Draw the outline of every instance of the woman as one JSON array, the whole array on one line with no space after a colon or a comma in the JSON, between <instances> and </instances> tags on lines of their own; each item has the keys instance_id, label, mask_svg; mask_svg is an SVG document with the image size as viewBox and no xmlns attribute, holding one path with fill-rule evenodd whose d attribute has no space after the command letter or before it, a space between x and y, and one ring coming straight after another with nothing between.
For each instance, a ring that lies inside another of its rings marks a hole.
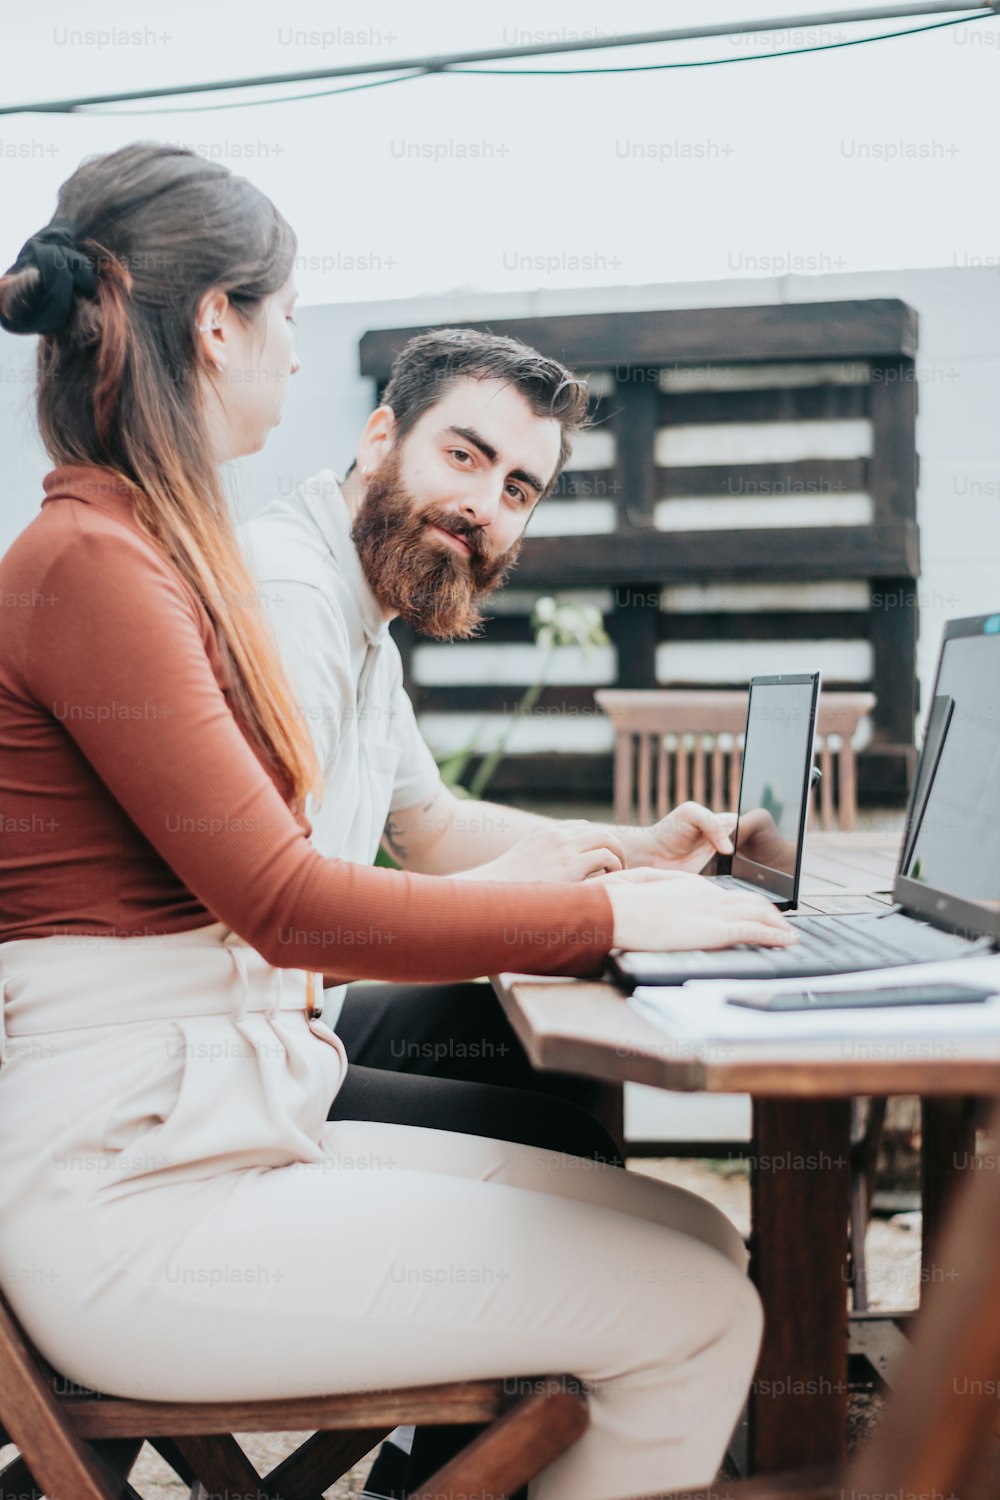
<instances>
[{"instance_id":1,"label":"woman","mask_svg":"<svg viewBox=\"0 0 1000 1500\"><path fill-rule=\"evenodd\" d=\"M369 1119L326 1119L347 1070L342 1043L318 1021L311 975L451 981L499 969L596 974L610 946L669 947L790 939L770 905L679 875L568 886L483 886L327 862L310 846L303 806L319 775L234 540L218 465L260 448L279 417L295 362L291 338L293 234L271 203L247 182L183 149L138 144L84 163L62 187L55 221L29 241L0 286L0 321L10 332L39 332L39 427L53 463L41 511L0 562L5 621L0 652L0 779L7 832L0 858L0 962L6 1059L0 1071L0 1255L14 1308L41 1350L66 1377L112 1394L160 1399L248 1399L567 1369L588 1383L592 1421L584 1438L531 1487L534 1500L603 1500L698 1484L712 1477L748 1389L761 1321L739 1236L708 1203L660 1184L534 1146Z\"/></svg>"}]
</instances>

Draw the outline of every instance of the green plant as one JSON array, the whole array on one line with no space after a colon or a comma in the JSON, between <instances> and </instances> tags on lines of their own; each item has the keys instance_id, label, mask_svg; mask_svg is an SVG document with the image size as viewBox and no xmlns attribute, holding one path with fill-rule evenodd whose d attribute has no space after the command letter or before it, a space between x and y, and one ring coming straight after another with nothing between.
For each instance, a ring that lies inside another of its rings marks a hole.
<instances>
[{"instance_id":1,"label":"green plant","mask_svg":"<svg viewBox=\"0 0 1000 1500\"><path fill-rule=\"evenodd\" d=\"M439 758L438 763L444 782L453 789L476 799L481 798L505 755L511 737L519 721L532 712L547 684L553 661L558 650L565 647L578 647L588 656L596 647L609 643L600 612L595 606L543 595L536 602L530 617L535 643L546 651L537 680L522 694L497 744L480 762L467 788L461 786L461 779L474 755L482 733L482 725L478 726L469 743L461 749Z\"/></svg>"}]
</instances>

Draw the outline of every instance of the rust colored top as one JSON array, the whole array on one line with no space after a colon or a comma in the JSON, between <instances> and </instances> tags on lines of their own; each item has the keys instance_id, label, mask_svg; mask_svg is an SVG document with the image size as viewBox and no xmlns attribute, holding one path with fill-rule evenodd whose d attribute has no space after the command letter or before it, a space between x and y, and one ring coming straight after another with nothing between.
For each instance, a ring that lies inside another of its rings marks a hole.
<instances>
[{"instance_id":1,"label":"rust colored top","mask_svg":"<svg viewBox=\"0 0 1000 1500\"><path fill-rule=\"evenodd\" d=\"M597 972L612 941L612 906L602 886L476 884L366 867L324 858L310 845L308 818L294 815L230 709L213 625L200 599L134 517L129 487L108 469L68 465L46 475L42 508L0 561L0 941L59 934L136 935L175 933L222 921L277 967L302 968L349 978L446 982L502 970L583 975Z\"/></svg>"}]
</instances>

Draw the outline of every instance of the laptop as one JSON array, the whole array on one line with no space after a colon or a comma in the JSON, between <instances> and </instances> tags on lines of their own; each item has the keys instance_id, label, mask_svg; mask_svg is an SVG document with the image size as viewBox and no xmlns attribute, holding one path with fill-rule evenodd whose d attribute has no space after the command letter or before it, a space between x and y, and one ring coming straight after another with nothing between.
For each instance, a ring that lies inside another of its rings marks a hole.
<instances>
[{"instance_id":1,"label":"laptop","mask_svg":"<svg viewBox=\"0 0 1000 1500\"><path fill-rule=\"evenodd\" d=\"M783 911L797 906L803 845L812 781L813 743L821 673L756 676L750 681L734 850L727 873L705 877L724 887L758 891Z\"/></svg>"},{"instance_id":2,"label":"laptop","mask_svg":"<svg viewBox=\"0 0 1000 1500\"><path fill-rule=\"evenodd\" d=\"M917 766L906 815L899 869L908 868L920 819L932 783L935 776L955 706L955 699L950 694L939 694L934 697L925 730L923 745Z\"/></svg>"},{"instance_id":3,"label":"laptop","mask_svg":"<svg viewBox=\"0 0 1000 1500\"><path fill-rule=\"evenodd\" d=\"M1000 614L947 622L939 657L930 717L916 773L893 888L893 905L884 912L789 917L800 938L794 948L773 950L749 945L725 950L664 953L618 952L611 957L615 977L629 990L641 984L681 984L692 978L781 978L852 972L951 959L1000 948L1000 694Z\"/></svg>"}]
</instances>

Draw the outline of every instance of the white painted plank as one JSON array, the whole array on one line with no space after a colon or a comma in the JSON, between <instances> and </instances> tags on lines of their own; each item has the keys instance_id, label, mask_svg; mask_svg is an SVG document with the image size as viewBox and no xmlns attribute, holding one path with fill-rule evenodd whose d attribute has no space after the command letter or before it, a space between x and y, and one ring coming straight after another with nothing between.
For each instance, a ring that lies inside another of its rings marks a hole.
<instances>
[{"instance_id":1,"label":"white painted plank","mask_svg":"<svg viewBox=\"0 0 1000 1500\"><path fill-rule=\"evenodd\" d=\"M412 667L416 683L427 686L496 685L529 685L538 680L545 668L548 682L560 685L584 684L605 685L613 683L617 674L617 653L612 645L595 648L589 656L577 647L558 648L548 663L548 652L532 644L519 643L463 642L451 644L420 644L414 649Z\"/></svg>"},{"instance_id":2,"label":"white painted plank","mask_svg":"<svg viewBox=\"0 0 1000 1500\"><path fill-rule=\"evenodd\" d=\"M537 599L542 596L542 591L505 587L489 597L487 608L489 615L531 615ZM584 605L596 608L603 615L607 615L613 607L613 597L610 589L559 589L557 593L558 600L580 606Z\"/></svg>"},{"instance_id":3,"label":"white painted plank","mask_svg":"<svg viewBox=\"0 0 1000 1500\"><path fill-rule=\"evenodd\" d=\"M609 370L601 370L585 374L591 394L596 397L602 397L612 395L618 389L614 373Z\"/></svg>"},{"instance_id":4,"label":"white painted plank","mask_svg":"<svg viewBox=\"0 0 1000 1500\"><path fill-rule=\"evenodd\" d=\"M654 509L654 525L659 531L746 530L870 525L875 514L871 496L857 491L835 496L786 496L750 499L725 496L673 497L658 501Z\"/></svg>"},{"instance_id":5,"label":"white painted plank","mask_svg":"<svg viewBox=\"0 0 1000 1500\"><path fill-rule=\"evenodd\" d=\"M679 585L662 589L660 596L660 609L667 613L757 612L793 612L803 610L867 611L870 602L869 585L864 581L851 580L804 583L723 583L703 585Z\"/></svg>"},{"instance_id":6,"label":"white painted plank","mask_svg":"<svg viewBox=\"0 0 1000 1500\"><path fill-rule=\"evenodd\" d=\"M605 469L613 467L615 462L615 437L613 431L607 426L584 431L575 435L572 440L571 468L575 470L584 470Z\"/></svg>"},{"instance_id":7,"label":"white painted plank","mask_svg":"<svg viewBox=\"0 0 1000 1500\"><path fill-rule=\"evenodd\" d=\"M751 639L725 642L661 642L656 649L656 682L664 686L677 683L709 685L746 681L753 675L821 670L824 682L867 684L871 679L873 667L872 647L868 641L756 641Z\"/></svg>"},{"instance_id":8,"label":"white painted plank","mask_svg":"<svg viewBox=\"0 0 1000 1500\"><path fill-rule=\"evenodd\" d=\"M614 737L612 724L596 706L589 710L554 710L550 713L537 711L519 721L512 731L508 747L510 753L603 754L613 751ZM456 713L428 713L417 715L421 731L434 752L438 756L466 748L475 739L477 753L486 753L498 744L511 722L511 715ZM861 723L855 739L856 748L861 749L871 739L871 721L866 717Z\"/></svg>"},{"instance_id":9,"label":"white painted plank","mask_svg":"<svg viewBox=\"0 0 1000 1500\"><path fill-rule=\"evenodd\" d=\"M672 393L813 387L825 385L841 386L867 384L870 378L870 365L864 360L847 360L842 362L820 361L812 363L774 363L735 365L718 365L665 368L659 371L659 386L662 391Z\"/></svg>"},{"instance_id":10,"label":"white painted plank","mask_svg":"<svg viewBox=\"0 0 1000 1500\"><path fill-rule=\"evenodd\" d=\"M511 733L508 749L510 753L559 753L592 754L609 753L613 748L614 736L612 724L595 706L590 712L536 712L519 720ZM417 716L421 731L434 752L439 756L468 747L474 736L478 752L486 752L494 747L511 726L511 716L501 714L428 713Z\"/></svg>"},{"instance_id":11,"label":"white painted plank","mask_svg":"<svg viewBox=\"0 0 1000 1500\"><path fill-rule=\"evenodd\" d=\"M614 532L616 524L616 506L614 501L582 498L565 500L549 499L542 502L531 515L527 535L536 537L597 535Z\"/></svg>"},{"instance_id":12,"label":"white painted plank","mask_svg":"<svg viewBox=\"0 0 1000 1500\"><path fill-rule=\"evenodd\" d=\"M659 428L655 443L655 463L661 467L721 465L744 463L793 462L812 459L846 459L871 456L872 448L872 427L867 418L837 420L688 424Z\"/></svg>"}]
</instances>

